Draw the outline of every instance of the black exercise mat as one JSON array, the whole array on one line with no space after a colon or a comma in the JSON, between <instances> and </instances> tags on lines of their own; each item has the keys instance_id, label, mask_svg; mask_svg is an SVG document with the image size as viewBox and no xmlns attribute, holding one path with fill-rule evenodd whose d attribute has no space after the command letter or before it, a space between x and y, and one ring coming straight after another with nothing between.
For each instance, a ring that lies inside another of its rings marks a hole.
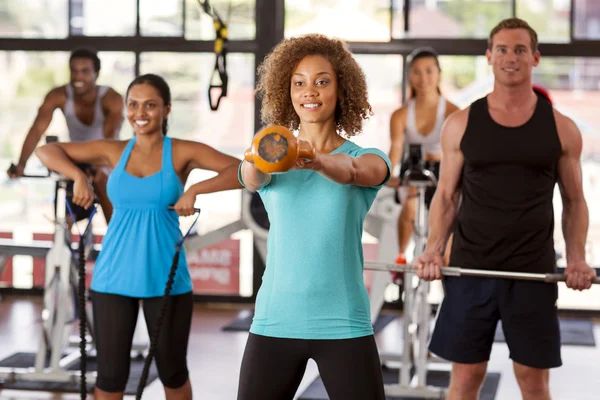
<instances>
[{"instance_id":1,"label":"black exercise mat","mask_svg":"<svg viewBox=\"0 0 600 400\"><path fill-rule=\"evenodd\" d=\"M499 384L500 378L500 373L488 372L480 394L480 400L495 400L496 394ZM298 399L301 400L327 400L329 399L322 381L318 376ZM428 386L432 386L444 388L448 388L450 381L450 371L436 371L432 370L427 373L426 382ZM398 369L388 368L384 367L382 371L383 373L383 379L385 384L391 384L398 383ZM406 397L386 397L386 400L410 400ZM420 398L411 397L410 399L414 400Z\"/></svg>"},{"instance_id":2,"label":"black exercise mat","mask_svg":"<svg viewBox=\"0 0 600 400\"><path fill-rule=\"evenodd\" d=\"M246 312L241 315L236 319L229 324L222 328L222 330L227 331L249 331L252 321L254 314L253 312ZM374 333L377 333L384 329L390 322L397 318L397 315L389 314L379 314L377 319L373 325Z\"/></svg>"},{"instance_id":3,"label":"black exercise mat","mask_svg":"<svg viewBox=\"0 0 600 400\"><path fill-rule=\"evenodd\" d=\"M594 334L594 326L592 321L583 319L559 319L561 338L561 344L565 345L588 346L595 347L596 345ZM495 342L505 342L505 337L503 332L501 323L499 321L495 334Z\"/></svg>"},{"instance_id":4,"label":"black exercise mat","mask_svg":"<svg viewBox=\"0 0 600 400\"><path fill-rule=\"evenodd\" d=\"M20 381L13 383L0 383L0 388L4 389L25 390L37 390L53 392L79 392L79 384L59 383L36 381ZM26 368L34 366L36 353L32 353L18 352L0 361L0 367L19 368ZM138 357L131 360L130 376L126 388L125 393L135 395L138 383L143 370L144 362L144 358ZM154 362L153 362L148 375L147 385L159 377ZM89 357L87 361L87 371L97 371L97 365L95 357ZM69 370L78 370L80 365L78 361L73 363ZM88 384L88 393L93 392L94 386Z\"/></svg>"},{"instance_id":5,"label":"black exercise mat","mask_svg":"<svg viewBox=\"0 0 600 400\"><path fill-rule=\"evenodd\" d=\"M242 312L237 318L227 325L222 328L223 331L249 331L252 321L255 312Z\"/></svg>"}]
</instances>

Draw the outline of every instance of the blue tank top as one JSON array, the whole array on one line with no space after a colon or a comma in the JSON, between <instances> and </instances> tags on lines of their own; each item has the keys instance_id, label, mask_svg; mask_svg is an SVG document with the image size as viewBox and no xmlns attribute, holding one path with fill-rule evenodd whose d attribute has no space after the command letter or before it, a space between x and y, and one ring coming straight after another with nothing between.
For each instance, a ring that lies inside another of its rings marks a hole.
<instances>
[{"instance_id":1,"label":"blue tank top","mask_svg":"<svg viewBox=\"0 0 600 400\"><path fill-rule=\"evenodd\" d=\"M169 205L174 205L183 193L184 188L173 167L171 138L164 137L161 170L155 174L142 178L136 177L126 172L125 168L136 140L134 136L127 145L120 159L108 179L107 190L109 198L114 208L113 214L102 243L102 249L95 264L92 278L91 289L97 292L107 293L139 298L157 297L163 295L175 252L176 244L182 237L176 212L168 209ZM171 294L176 295L191 292L192 284L184 251L182 248Z\"/></svg>"}]
</instances>

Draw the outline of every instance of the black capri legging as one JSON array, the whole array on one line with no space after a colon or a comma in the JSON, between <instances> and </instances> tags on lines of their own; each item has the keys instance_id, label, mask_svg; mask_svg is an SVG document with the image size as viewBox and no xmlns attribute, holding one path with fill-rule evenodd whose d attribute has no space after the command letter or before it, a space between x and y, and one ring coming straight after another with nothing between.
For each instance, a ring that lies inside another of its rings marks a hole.
<instances>
[{"instance_id":1,"label":"black capri legging","mask_svg":"<svg viewBox=\"0 0 600 400\"><path fill-rule=\"evenodd\" d=\"M130 355L133 337L137 320L139 307L139 300L142 300L146 324L151 329L155 326L161 305L162 297L158 297L141 299L91 291L98 366L96 385L100 390L107 392L124 392L129 377L130 367ZM187 351L193 307L193 296L190 292L182 295L169 296L168 300L170 304L159 335L155 356L159 377L165 387L176 389L184 385L188 379L187 358Z\"/></svg>"},{"instance_id":2,"label":"black capri legging","mask_svg":"<svg viewBox=\"0 0 600 400\"><path fill-rule=\"evenodd\" d=\"M238 390L238 400L292 400L304 375L308 360L312 358L316 363L324 385L330 400L385 400L385 395L380 360L376 344L373 335L351 339L313 340L279 338L250 334L243 357Z\"/></svg>"}]
</instances>

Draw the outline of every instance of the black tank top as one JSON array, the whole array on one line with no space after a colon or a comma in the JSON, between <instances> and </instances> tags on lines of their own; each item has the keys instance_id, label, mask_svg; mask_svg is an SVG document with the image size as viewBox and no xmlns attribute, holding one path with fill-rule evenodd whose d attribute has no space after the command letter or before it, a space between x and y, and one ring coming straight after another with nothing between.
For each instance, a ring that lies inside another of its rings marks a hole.
<instances>
[{"instance_id":1,"label":"black tank top","mask_svg":"<svg viewBox=\"0 0 600 400\"><path fill-rule=\"evenodd\" d=\"M469 268L541 273L553 272L556 265L553 234L554 228L553 193L557 178L557 166L562 150L551 104L546 100L538 96L536 108L531 118L519 127L505 127L495 122L489 114L487 97L478 100L471 105L466 129L460 145L464 158L462 177L462 198L455 225L450 265Z\"/></svg>"}]
</instances>

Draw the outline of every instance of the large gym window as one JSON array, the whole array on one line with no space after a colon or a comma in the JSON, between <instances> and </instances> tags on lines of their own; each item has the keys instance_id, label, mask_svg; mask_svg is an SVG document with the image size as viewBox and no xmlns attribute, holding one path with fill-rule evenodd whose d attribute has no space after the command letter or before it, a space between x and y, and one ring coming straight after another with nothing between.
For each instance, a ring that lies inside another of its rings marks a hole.
<instances>
[{"instance_id":1,"label":"large gym window","mask_svg":"<svg viewBox=\"0 0 600 400\"><path fill-rule=\"evenodd\" d=\"M398 7L393 15L394 38L414 37L441 38L486 38L491 30L499 21L512 15L512 0L410 0L409 11L408 31L405 26L405 11L402 7Z\"/></svg>"},{"instance_id":2,"label":"large gym window","mask_svg":"<svg viewBox=\"0 0 600 400\"><path fill-rule=\"evenodd\" d=\"M11 162L18 159L24 138L36 115L39 107L42 103L45 95L55 86L68 82L68 53L62 52L44 52L0 51L0 68L3 78L3 84L0 88L2 92L0 99L3 111L0 115L1 134L0 139L2 166L6 170ZM54 118L52 123L48 129L47 134L62 135L66 128L64 118ZM7 215L16 212L27 203L13 203L12 208L5 203L0 207ZM20 184L16 183L3 188L0 203L8 200L8 194ZM31 173L42 165L34 156L28 165ZM0 226L4 231L7 227L5 219L0 217ZM44 218L38 218L36 222L44 222ZM14 220L10 225L14 227L18 221ZM3 181L7 175L2 174ZM55 117L61 112L57 110ZM32 217L36 214L31 211Z\"/></svg>"},{"instance_id":3,"label":"large gym window","mask_svg":"<svg viewBox=\"0 0 600 400\"><path fill-rule=\"evenodd\" d=\"M140 0L140 6L139 14L140 22L140 33L144 36L183 36L183 4L181 0L163 0L159 1L151 0Z\"/></svg>"},{"instance_id":4,"label":"large gym window","mask_svg":"<svg viewBox=\"0 0 600 400\"><path fill-rule=\"evenodd\" d=\"M351 140L363 147L373 147L388 151L390 143L389 124L391 114L400 106L398 101L401 97L402 67L402 57L398 55L354 55L365 74L368 88L368 98L373 110L373 115L363 124L363 133L354 137Z\"/></svg>"},{"instance_id":5,"label":"large gym window","mask_svg":"<svg viewBox=\"0 0 600 400\"><path fill-rule=\"evenodd\" d=\"M578 0L574 2L574 36L578 39L591 39L600 40L600 2L593 0Z\"/></svg>"},{"instance_id":6,"label":"large gym window","mask_svg":"<svg viewBox=\"0 0 600 400\"><path fill-rule=\"evenodd\" d=\"M492 90L493 82L492 68L488 65L486 57L482 56L442 56L439 58L441 70L441 90L443 95L460 108L465 108L474 101L483 96Z\"/></svg>"},{"instance_id":7,"label":"large gym window","mask_svg":"<svg viewBox=\"0 0 600 400\"><path fill-rule=\"evenodd\" d=\"M537 31L539 42L568 42L570 39L570 22L571 0L540 0L536 1L517 1L516 16L525 20Z\"/></svg>"},{"instance_id":8,"label":"large gym window","mask_svg":"<svg viewBox=\"0 0 600 400\"><path fill-rule=\"evenodd\" d=\"M255 14L256 4L256 0L214 0L209 3L228 27L228 36L230 40L251 40L255 38L256 32ZM199 5L198 0L186 0L185 38L191 40L211 40L215 38L215 31L212 18L205 13Z\"/></svg>"},{"instance_id":9,"label":"large gym window","mask_svg":"<svg viewBox=\"0 0 600 400\"><path fill-rule=\"evenodd\" d=\"M0 2L0 37L35 38L64 38L68 36L68 0L55 0L51 1L43 0L4 0Z\"/></svg>"},{"instance_id":10,"label":"large gym window","mask_svg":"<svg viewBox=\"0 0 600 400\"><path fill-rule=\"evenodd\" d=\"M71 35L99 36L131 36L135 35L136 29L136 21L137 9L135 0L73 0L71 12ZM110 19L110 23L106 22Z\"/></svg>"},{"instance_id":11,"label":"large gym window","mask_svg":"<svg viewBox=\"0 0 600 400\"><path fill-rule=\"evenodd\" d=\"M308 33L320 33L350 41L381 42L387 42L390 38L390 0L285 0L285 36L290 37Z\"/></svg>"}]
</instances>

